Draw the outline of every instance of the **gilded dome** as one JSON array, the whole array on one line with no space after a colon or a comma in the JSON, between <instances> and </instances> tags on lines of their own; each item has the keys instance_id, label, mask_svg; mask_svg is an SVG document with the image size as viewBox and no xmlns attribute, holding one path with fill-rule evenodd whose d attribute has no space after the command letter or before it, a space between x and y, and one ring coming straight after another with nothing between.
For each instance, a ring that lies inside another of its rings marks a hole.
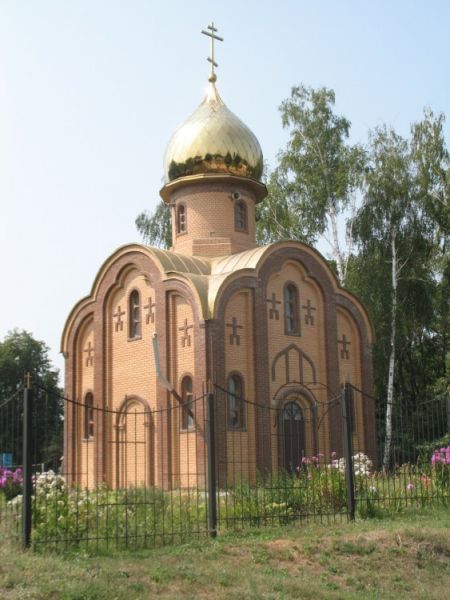
<instances>
[{"instance_id":1,"label":"gilded dome","mask_svg":"<svg viewBox=\"0 0 450 600\"><path fill-rule=\"evenodd\" d=\"M184 176L207 173L227 173L259 180L262 174L263 160L261 148L257 139L247 126L233 113L225 106L212 80L204 100L194 112L174 133L168 145L164 158L165 179L167 183Z\"/></svg>"}]
</instances>

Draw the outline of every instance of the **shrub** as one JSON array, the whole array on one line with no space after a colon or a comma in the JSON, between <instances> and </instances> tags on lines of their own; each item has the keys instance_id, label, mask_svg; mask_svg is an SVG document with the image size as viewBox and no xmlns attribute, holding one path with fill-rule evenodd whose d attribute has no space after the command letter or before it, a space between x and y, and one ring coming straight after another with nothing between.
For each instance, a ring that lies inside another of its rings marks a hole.
<instances>
[{"instance_id":1,"label":"shrub","mask_svg":"<svg viewBox=\"0 0 450 600\"><path fill-rule=\"evenodd\" d=\"M18 495L19 495L22 489L23 477L21 468L19 468L12 470L6 468L0 467L0 489L2 490L6 500L9 501Z\"/></svg>"}]
</instances>

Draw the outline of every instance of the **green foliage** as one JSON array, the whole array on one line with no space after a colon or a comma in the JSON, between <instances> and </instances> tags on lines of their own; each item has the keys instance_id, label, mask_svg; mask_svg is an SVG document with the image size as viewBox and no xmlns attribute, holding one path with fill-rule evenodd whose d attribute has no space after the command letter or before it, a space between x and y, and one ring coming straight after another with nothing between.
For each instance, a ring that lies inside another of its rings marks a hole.
<instances>
[{"instance_id":1,"label":"green foliage","mask_svg":"<svg viewBox=\"0 0 450 600\"><path fill-rule=\"evenodd\" d=\"M62 543L69 548L81 548L95 540L99 549L111 542L118 548L141 548L185 541L198 532L205 531L206 521L206 511L205 494L200 494L195 491L187 491L173 494L154 488L132 488L124 490L110 490L105 485L92 490L69 489L53 474L44 474L49 480L48 485L38 485L34 507L33 545L37 548L41 548L43 544L55 544Z\"/></svg>"},{"instance_id":2,"label":"green foliage","mask_svg":"<svg viewBox=\"0 0 450 600\"><path fill-rule=\"evenodd\" d=\"M294 205L287 196L285 192L285 181L286 177L280 170L276 170L271 173L267 183L268 197L261 203L256 206L257 223L256 232L256 236L258 244L266 244L282 240L297 240L312 244L315 238L312 234L303 228L301 216Z\"/></svg>"},{"instance_id":3,"label":"green foliage","mask_svg":"<svg viewBox=\"0 0 450 600\"><path fill-rule=\"evenodd\" d=\"M329 211L332 207L338 214L348 206L351 194L359 185L364 159L364 153L361 147L347 145L351 122L344 117L334 114L335 95L333 91L327 88L313 89L301 85L291 89L291 97L283 102L280 108L283 126L290 129L290 138L286 148L279 156L280 182L285 195L300 218L306 237L316 240L326 230Z\"/></svg>"},{"instance_id":4,"label":"green foliage","mask_svg":"<svg viewBox=\"0 0 450 600\"><path fill-rule=\"evenodd\" d=\"M170 207L161 200L157 206L154 213L142 212L136 219L135 223L138 230L143 239L144 243L155 246L167 249L172 246L172 233L170 211Z\"/></svg>"},{"instance_id":5,"label":"green foliage","mask_svg":"<svg viewBox=\"0 0 450 600\"><path fill-rule=\"evenodd\" d=\"M348 144L350 123L347 119L334 113L335 96L333 91L326 88L314 89L302 85L292 88L291 97L283 102L280 108L283 126L289 129L290 137L285 149L278 154L278 165L269 178L269 197L259 210L258 240L265 243L285 239L298 239L313 245L326 232L330 242L340 282L345 284L347 261L352 245L351 229L347 230L345 249L339 239L337 223L339 216L348 211L353 212L357 191L361 186L366 157L362 146Z\"/></svg>"},{"instance_id":6,"label":"green foliage","mask_svg":"<svg viewBox=\"0 0 450 600\"><path fill-rule=\"evenodd\" d=\"M49 350L45 343L34 339L30 333L15 329L7 334L0 346L0 399L4 399L11 395L24 384L24 375L27 371L32 375L32 380L50 389L58 390L58 371L52 368L48 354Z\"/></svg>"},{"instance_id":7,"label":"green foliage","mask_svg":"<svg viewBox=\"0 0 450 600\"><path fill-rule=\"evenodd\" d=\"M361 298L369 312L375 330L374 359L376 396L384 398L386 393L391 327L392 295L392 268L391 241L395 240L397 256L397 299L395 344L399 358L394 379L394 394L398 403L405 409L413 407L426 398L432 398L444 391L448 384L448 347L450 272L441 212L436 209L436 204L444 208L446 195L445 188L449 165L448 154L442 134L443 115L436 118L431 112L426 112L424 120L413 125L411 139L403 139L392 129L381 127L372 132L368 149L368 167L365 174L365 190L362 206L353 224L360 252L350 262L347 286ZM385 409L379 406L380 413Z\"/></svg>"},{"instance_id":8,"label":"green foliage","mask_svg":"<svg viewBox=\"0 0 450 600\"><path fill-rule=\"evenodd\" d=\"M35 412L34 426L35 430L35 445L36 451L33 459L37 462L43 462L56 468L62 453L62 436L63 432L62 421L63 415L62 392L58 385L58 370L52 367L48 354L49 350L45 343L34 339L30 333L16 329L9 333L0 344L0 403L12 395L15 391L23 386L25 373L30 373L35 405L41 408ZM13 459L15 464L21 464L22 459L21 428L17 429L6 422L6 412L3 412L3 426L0 430L0 452L14 452ZM20 417L21 404L17 404L19 413L14 416L15 420Z\"/></svg>"}]
</instances>

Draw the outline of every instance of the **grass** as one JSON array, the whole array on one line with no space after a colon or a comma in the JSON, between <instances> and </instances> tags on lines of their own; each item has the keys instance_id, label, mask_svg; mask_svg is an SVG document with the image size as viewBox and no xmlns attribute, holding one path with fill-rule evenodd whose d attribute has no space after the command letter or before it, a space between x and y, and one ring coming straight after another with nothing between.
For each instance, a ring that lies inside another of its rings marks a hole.
<instances>
[{"instance_id":1,"label":"grass","mask_svg":"<svg viewBox=\"0 0 450 600\"><path fill-rule=\"evenodd\" d=\"M441 508L406 512L394 518L327 525L305 524L247 531L245 535L227 534L213 540L204 540L183 545L100 557L94 557L82 553L61 555L27 552L23 553L4 541L0 542L0 597L5 600L131 600L157 597L164 598L268 599L311 598L375 598L442 599L450 586L450 509Z\"/></svg>"}]
</instances>

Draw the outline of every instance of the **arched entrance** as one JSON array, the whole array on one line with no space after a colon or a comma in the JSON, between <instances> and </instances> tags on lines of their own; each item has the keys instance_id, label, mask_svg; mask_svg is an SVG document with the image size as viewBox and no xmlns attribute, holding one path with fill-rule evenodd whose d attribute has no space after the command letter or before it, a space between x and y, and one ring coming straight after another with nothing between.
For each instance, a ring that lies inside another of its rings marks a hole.
<instances>
[{"instance_id":1,"label":"arched entrance","mask_svg":"<svg viewBox=\"0 0 450 600\"><path fill-rule=\"evenodd\" d=\"M272 401L272 405L276 410L276 418L274 422L277 438L276 453L274 457L280 469L293 474L301 464L304 457L310 458L318 453L318 407L317 400L312 390L306 384L296 381L281 386L277 391Z\"/></svg>"},{"instance_id":2,"label":"arched entrance","mask_svg":"<svg viewBox=\"0 0 450 600\"><path fill-rule=\"evenodd\" d=\"M126 400L117 416L116 435L116 461L117 467L116 486L120 488L148 486L153 484L153 459L151 415L147 405L140 398L132 398Z\"/></svg>"},{"instance_id":3,"label":"arched entrance","mask_svg":"<svg viewBox=\"0 0 450 600\"><path fill-rule=\"evenodd\" d=\"M292 473L296 471L296 469L301 463L302 458L305 454L306 445L305 442L305 433L304 416L303 411L299 404L294 400L290 400L284 405L282 413L283 452L283 467L287 472Z\"/></svg>"}]
</instances>

